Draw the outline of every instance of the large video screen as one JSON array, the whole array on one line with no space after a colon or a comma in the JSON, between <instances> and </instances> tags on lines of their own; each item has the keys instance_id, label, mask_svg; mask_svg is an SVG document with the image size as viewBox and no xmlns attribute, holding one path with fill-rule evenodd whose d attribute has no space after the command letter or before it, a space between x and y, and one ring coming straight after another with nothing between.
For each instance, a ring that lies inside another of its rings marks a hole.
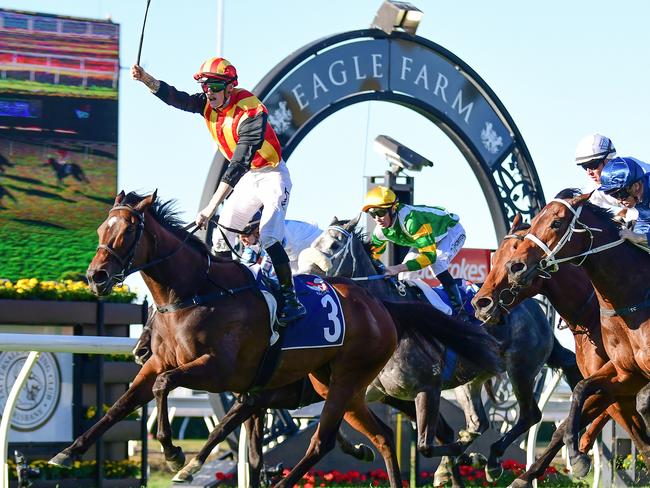
<instances>
[{"instance_id":1,"label":"large video screen","mask_svg":"<svg viewBox=\"0 0 650 488\"><path fill-rule=\"evenodd\" d=\"M0 9L0 278L15 280L22 278L59 279L85 272L97 244L96 228L105 217L116 193L119 59L119 26L109 21L75 18Z\"/></svg>"}]
</instances>

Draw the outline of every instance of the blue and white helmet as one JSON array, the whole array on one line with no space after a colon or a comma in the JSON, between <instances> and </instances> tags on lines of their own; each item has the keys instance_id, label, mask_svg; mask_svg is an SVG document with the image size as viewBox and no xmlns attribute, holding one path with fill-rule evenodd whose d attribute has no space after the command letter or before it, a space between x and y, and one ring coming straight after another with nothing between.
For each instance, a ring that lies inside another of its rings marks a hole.
<instances>
[{"instance_id":1,"label":"blue and white helmet","mask_svg":"<svg viewBox=\"0 0 650 488\"><path fill-rule=\"evenodd\" d=\"M608 162L604 167L600 175L601 181L601 185L598 189L606 193L610 193L628 187L643 177L645 173L643 169L636 159L629 157L617 157Z\"/></svg>"},{"instance_id":2,"label":"blue and white helmet","mask_svg":"<svg viewBox=\"0 0 650 488\"><path fill-rule=\"evenodd\" d=\"M592 161L613 159L616 155L616 150L611 139L598 133L594 133L583 137L577 144L575 155L575 164L580 165L591 163Z\"/></svg>"}]
</instances>

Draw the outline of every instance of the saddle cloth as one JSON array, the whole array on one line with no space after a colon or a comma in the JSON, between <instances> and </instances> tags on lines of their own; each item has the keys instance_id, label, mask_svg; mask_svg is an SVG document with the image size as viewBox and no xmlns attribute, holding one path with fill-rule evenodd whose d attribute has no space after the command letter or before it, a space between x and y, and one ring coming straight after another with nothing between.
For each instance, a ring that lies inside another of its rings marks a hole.
<instances>
[{"instance_id":1,"label":"saddle cloth","mask_svg":"<svg viewBox=\"0 0 650 488\"><path fill-rule=\"evenodd\" d=\"M333 287L318 276L312 275L294 275L294 281L297 297L307 310L306 316L287 325L287 330L282 336L281 350L331 347L338 347L343 344L346 324L339 297ZM274 344L278 339L276 314L277 304L281 299L277 291L263 276L258 267L248 267L256 275L256 280L269 306L271 321L271 334L270 345Z\"/></svg>"}]
</instances>

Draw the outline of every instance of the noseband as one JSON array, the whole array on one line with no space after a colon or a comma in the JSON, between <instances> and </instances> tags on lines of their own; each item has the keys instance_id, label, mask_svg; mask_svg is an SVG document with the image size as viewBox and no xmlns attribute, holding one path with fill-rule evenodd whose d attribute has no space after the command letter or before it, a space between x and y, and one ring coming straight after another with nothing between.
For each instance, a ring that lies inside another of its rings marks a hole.
<instances>
[{"instance_id":1,"label":"noseband","mask_svg":"<svg viewBox=\"0 0 650 488\"><path fill-rule=\"evenodd\" d=\"M107 244L102 244L98 245L97 250L103 250L119 262L122 267L121 272L110 277L117 283L123 282L127 276L138 270L132 267L132 265L136 250L144 230L144 215L136 210L132 207L127 205L120 205L112 208L109 212L109 217L113 211L125 210L137 218L136 235L132 245L126 255L127 256L122 257L111 247Z\"/></svg>"}]
</instances>

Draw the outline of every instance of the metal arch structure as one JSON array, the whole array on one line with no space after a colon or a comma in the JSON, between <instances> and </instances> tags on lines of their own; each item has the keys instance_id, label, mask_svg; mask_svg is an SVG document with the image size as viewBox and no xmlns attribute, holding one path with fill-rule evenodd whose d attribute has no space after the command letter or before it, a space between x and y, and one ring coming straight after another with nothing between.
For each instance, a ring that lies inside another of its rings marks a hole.
<instances>
[{"instance_id":1,"label":"metal arch structure","mask_svg":"<svg viewBox=\"0 0 650 488\"><path fill-rule=\"evenodd\" d=\"M272 69L253 90L268 108L270 122L278 135L286 162L304 137L326 117L352 104L372 100L392 102L419 113L439 127L457 146L468 162L479 182L489 207L497 236L500 240L507 232L517 211L528 219L545 205L541 182L523 138L507 110L489 86L468 64L446 49L424 38L401 32L386 33L377 29L365 29L337 34L311 43L293 53ZM223 156L218 152L214 158L202 193L201 208L209 201L227 164Z\"/></svg>"}]
</instances>

